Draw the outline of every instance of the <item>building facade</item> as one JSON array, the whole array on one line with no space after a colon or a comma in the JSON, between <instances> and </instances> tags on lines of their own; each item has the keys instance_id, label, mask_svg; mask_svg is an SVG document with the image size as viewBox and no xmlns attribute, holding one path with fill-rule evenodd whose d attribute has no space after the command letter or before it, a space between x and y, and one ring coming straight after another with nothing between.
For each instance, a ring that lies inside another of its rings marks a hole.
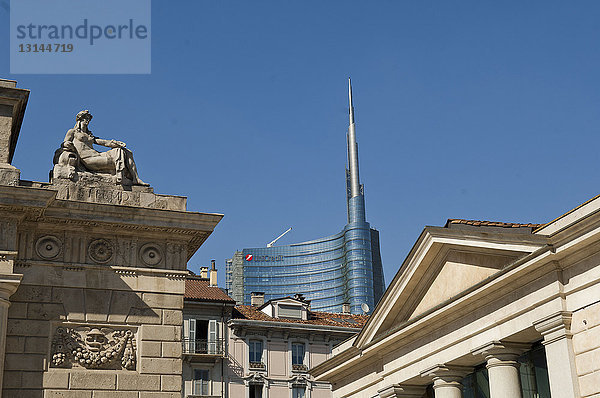
<instances>
[{"instance_id":1,"label":"building facade","mask_svg":"<svg viewBox=\"0 0 600 398\"><path fill-rule=\"evenodd\" d=\"M332 382L334 397L380 398L397 397L430 398L573 398L600 397L600 197L596 197L553 221L543 225L502 223L449 219L445 227L426 227L403 263L368 322L359 334L334 349L332 358L310 370L317 380Z\"/></svg>"},{"instance_id":2,"label":"building facade","mask_svg":"<svg viewBox=\"0 0 600 398\"><path fill-rule=\"evenodd\" d=\"M55 153L55 165L49 182L24 181L12 161L30 91L17 88L14 81L0 80L0 394L3 398L114 397L179 397L182 389L182 311L188 260L212 232L223 215L187 211L185 197L155 194L152 188L139 179L130 151L118 146L117 142L92 137L86 129L92 115L85 110L76 115L76 128L56 133L57 144L61 146ZM108 152L97 152L91 144L112 145ZM92 167L100 163L115 166L111 169L99 170ZM81 162L82 156L94 157L104 162ZM118 155L123 162L113 164Z\"/></svg>"},{"instance_id":3,"label":"building facade","mask_svg":"<svg viewBox=\"0 0 600 398\"><path fill-rule=\"evenodd\" d=\"M214 262L211 271L203 268L200 276L187 276L185 290L183 316L183 329L182 348L183 368L182 372L183 382L182 392L184 398L203 397L226 397L228 385L227 379L229 362L227 348L228 330L227 323L231 318L235 301L225 294L217 285L217 277Z\"/></svg>"},{"instance_id":4,"label":"building facade","mask_svg":"<svg viewBox=\"0 0 600 398\"><path fill-rule=\"evenodd\" d=\"M369 318L365 315L339 314L310 311L310 303L300 296L280 298L264 303L264 295L253 295L253 305L239 306L216 285L216 271L214 267L208 274L203 270L200 276L187 276L183 315L182 355L183 359L183 398L332 398L331 385L327 382L317 382L308 372L310 367L318 365L329 357L334 346L355 335Z\"/></svg>"},{"instance_id":5,"label":"building facade","mask_svg":"<svg viewBox=\"0 0 600 398\"><path fill-rule=\"evenodd\" d=\"M315 240L289 245L244 249L235 253L231 260L227 260L226 281L226 288L231 297L241 304L250 304L251 292L264 292L267 300L300 293L310 300L313 309L330 312L341 312L343 303L349 303L352 313L370 312L379 300L385 287L379 244L379 234L366 220L364 188L359 179L358 148L356 137L351 87L349 85L350 115L350 124L347 135L348 163L346 173L348 221L343 230L338 234Z\"/></svg>"},{"instance_id":6,"label":"building facade","mask_svg":"<svg viewBox=\"0 0 600 398\"><path fill-rule=\"evenodd\" d=\"M365 315L337 314L311 311L309 302L301 296L296 296L271 300L263 304L255 299L255 305L236 306L233 317L228 323L230 332L228 341L229 349L229 397L244 398L328 398L332 397L331 386L328 382L318 381L308 373L309 369L325 361L330 355L332 347L355 335L369 318ZM263 300L264 296L257 298Z\"/></svg>"}]
</instances>

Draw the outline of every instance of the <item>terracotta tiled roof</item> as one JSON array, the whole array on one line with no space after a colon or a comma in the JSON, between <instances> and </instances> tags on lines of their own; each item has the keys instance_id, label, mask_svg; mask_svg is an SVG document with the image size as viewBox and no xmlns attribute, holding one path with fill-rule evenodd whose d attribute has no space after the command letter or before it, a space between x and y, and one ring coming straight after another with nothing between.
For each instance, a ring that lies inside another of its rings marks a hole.
<instances>
[{"instance_id":1,"label":"terracotta tiled roof","mask_svg":"<svg viewBox=\"0 0 600 398\"><path fill-rule=\"evenodd\" d=\"M460 224L476 226L486 226L508 228L538 228L546 224L540 224L526 223L528 224L520 223L512 223L489 221L470 220L460 219L448 219L445 227L449 227L451 223L452 224Z\"/></svg>"},{"instance_id":2,"label":"terracotta tiled roof","mask_svg":"<svg viewBox=\"0 0 600 398\"><path fill-rule=\"evenodd\" d=\"M229 302L234 303L236 302L217 286L209 286L209 279L189 277L185 281L185 291L184 298L187 300L202 301L206 301Z\"/></svg>"},{"instance_id":3,"label":"terracotta tiled roof","mask_svg":"<svg viewBox=\"0 0 600 398\"><path fill-rule=\"evenodd\" d=\"M256 307L245 305L237 305L235 309L233 317L239 319L243 319L264 321L288 323L298 323L312 325L332 326L339 327L346 327L359 329L363 327L366 323L369 317L368 315L360 315L333 313L310 311L309 320L274 318L267 315L261 311Z\"/></svg>"}]
</instances>

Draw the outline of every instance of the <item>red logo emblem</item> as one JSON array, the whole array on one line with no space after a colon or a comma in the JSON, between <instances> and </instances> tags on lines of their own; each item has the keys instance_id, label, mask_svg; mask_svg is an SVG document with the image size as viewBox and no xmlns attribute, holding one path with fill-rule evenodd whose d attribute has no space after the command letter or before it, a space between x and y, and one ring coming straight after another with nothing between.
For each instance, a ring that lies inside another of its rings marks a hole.
<instances>
[{"instance_id":1,"label":"red logo emblem","mask_svg":"<svg viewBox=\"0 0 600 398\"><path fill-rule=\"evenodd\" d=\"M252 261L253 257L253 255L252 254L248 254L245 256L245 260L248 261Z\"/></svg>"}]
</instances>

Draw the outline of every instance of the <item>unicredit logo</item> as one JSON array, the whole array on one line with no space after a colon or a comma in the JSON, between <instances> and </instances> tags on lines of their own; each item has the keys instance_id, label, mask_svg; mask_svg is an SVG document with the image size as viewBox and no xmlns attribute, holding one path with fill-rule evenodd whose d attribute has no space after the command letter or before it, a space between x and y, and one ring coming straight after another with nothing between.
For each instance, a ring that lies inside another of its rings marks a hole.
<instances>
[{"instance_id":1,"label":"unicredit logo","mask_svg":"<svg viewBox=\"0 0 600 398\"><path fill-rule=\"evenodd\" d=\"M248 254L245 256L245 260L248 261L252 261L253 257L253 255L252 254Z\"/></svg>"}]
</instances>

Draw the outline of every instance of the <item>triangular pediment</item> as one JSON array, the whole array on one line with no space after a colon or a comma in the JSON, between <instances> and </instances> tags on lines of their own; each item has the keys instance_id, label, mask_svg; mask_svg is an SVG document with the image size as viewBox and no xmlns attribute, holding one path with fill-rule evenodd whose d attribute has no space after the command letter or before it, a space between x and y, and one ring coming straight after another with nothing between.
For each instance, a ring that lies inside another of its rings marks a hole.
<instances>
[{"instance_id":1,"label":"triangular pediment","mask_svg":"<svg viewBox=\"0 0 600 398\"><path fill-rule=\"evenodd\" d=\"M479 285L515 261L527 255L545 244L545 238L531 234L509 232L503 233L495 231L491 234L485 230L455 230L437 227L426 227L406 259L366 325L357 338L355 345L359 347L380 336L388 334L402 325L424 314L444 306L462 294Z\"/></svg>"}]
</instances>

